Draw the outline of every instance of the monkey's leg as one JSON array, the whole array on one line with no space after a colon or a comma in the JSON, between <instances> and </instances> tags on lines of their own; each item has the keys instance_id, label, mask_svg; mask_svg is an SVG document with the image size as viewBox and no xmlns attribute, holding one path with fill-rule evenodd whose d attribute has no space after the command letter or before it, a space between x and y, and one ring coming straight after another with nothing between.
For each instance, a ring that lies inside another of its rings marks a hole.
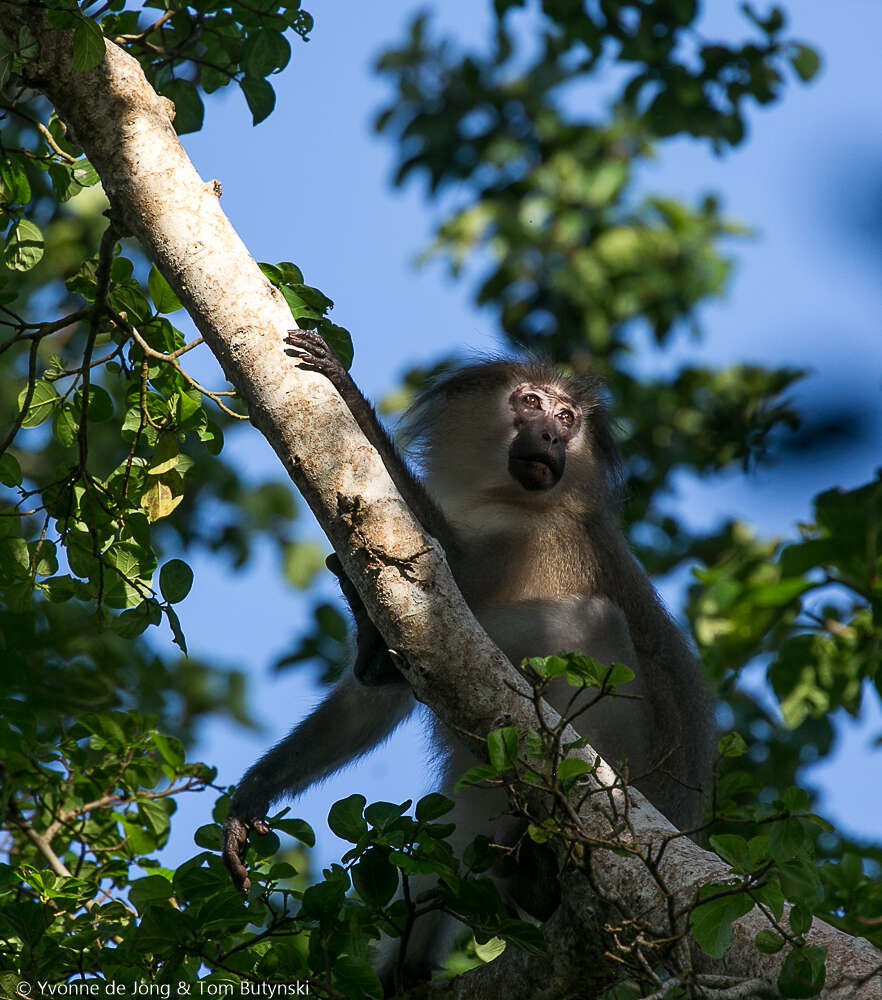
<instances>
[{"instance_id":1,"label":"monkey's leg","mask_svg":"<svg viewBox=\"0 0 882 1000\"><path fill-rule=\"evenodd\" d=\"M405 684L366 688L348 673L321 704L284 739L273 747L245 773L234 795L223 831L223 859L237 888L246 892L251 884L243 863L249 829L265 833L268 829L264 817L270 805L285 794L295 795L371 749L386 738L413 708L414 700L410 688Z\"/></svg>"}]
</instances>

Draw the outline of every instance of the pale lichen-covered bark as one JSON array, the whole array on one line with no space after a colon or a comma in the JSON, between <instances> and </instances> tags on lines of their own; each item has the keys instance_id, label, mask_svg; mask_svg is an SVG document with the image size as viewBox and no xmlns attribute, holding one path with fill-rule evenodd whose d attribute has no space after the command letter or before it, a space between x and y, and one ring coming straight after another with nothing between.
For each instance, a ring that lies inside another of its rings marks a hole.
<instances>
[{"instance_id":1,"label":"pale lichen-covered bark","mask_svg":"<svg viewBox=\"0 0 882 1000\"><path fill-rule=\"evenodd\" d=\"M299 368L284 354L282 338L293 322L283 298L265 279L219 207L217 184L203 182L186 156L171 125L169 103L154 93L136 61L110 42L99 67L85 74L73 69L71 34L50 28L40 8L4 4L3 31L26 21L38 41L39 53L26 69L28 80L49 97L98 172L120 227L136 236L181 299L232 383L247 403L253 424L265 435L312 508L388 642L408 658L413 689L447 723L480 735L506 722L526 729L533 721L524 683L477 625L452 580L442 553L412 516L396 492L376 451L366 441L329 382ZM586 958L603 966L601 929L607 915L623 910L664 919L667 904L644 861L601 848L592 851L595 892L583 881L565 888L564 905L547 925L552 957L541 961L510 950L499 961L432 990L450 998L564 996L568 970ZM846 1000L882 999L882 955L871 946L816 921L808 941L828 947L826 999ZM756 995L772 996L783 955L760 955L753 946L753 936L768 924L756 910L735 925L734 940L721 960L713 960L691 948L696 971L757 981ZM686 903L697 885L727 878L728 866L684 837L669 842L656 874L680 903ZM644 854L672 832L668 822L636 792L630 792L629 839ZM580 819L589 838L609 839L609 823L599 810L586 808Z\"/></svg>"}]
</instances>

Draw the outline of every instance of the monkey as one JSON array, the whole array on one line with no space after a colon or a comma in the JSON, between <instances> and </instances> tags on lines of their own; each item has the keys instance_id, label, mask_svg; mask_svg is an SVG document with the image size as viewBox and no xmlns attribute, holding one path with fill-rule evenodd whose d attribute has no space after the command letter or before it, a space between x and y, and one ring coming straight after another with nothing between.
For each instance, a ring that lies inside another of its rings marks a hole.
<instances>
[{"instance_id":1,"label":"monkey","mask_svg":"<svg viewBox=\"0 0 882 1000\"><path fill-rule=\"evenodd\" d=\"M456 581L478 621L511 662L563 651L579 651L605 664L624 663L636 674L626 689L634 698L604 698L576 721L576 727L609 764L625 760L636 785L675 826L687 830L699 822L710 768L713 729L709 702L696 661L618 527L620 465L601 383L592 376L561 375L543 361L495 359L472 363L441 378L418 397L405 419L421 458L422 477L410 470L347 371L317 333L295 330L285 340L301 367L323 374L335 386L412 512L445 552ZM352 668L314 711L246 772L235 791L223 832L223 857L235 885L246 892L250 882L242 862L249 830L265 833L268 806L285 794L294 796L382 742L415 707L414 696L336 557L328 558L357 622L357 652ZM454 799L452 844L457 854L481 832L506 845L517 841L520 820L509 816L504 792L470 788L453 797L452 786L475 763L473 747L435 719L431 736L443 759L439 787ZM404 964L411 979L427 978L449 949L450 918L433 912L415 923ZM570 702L573 690L559 677L545 696L559 712ZM379 974L389 984L394 951L386 947Z\"/></svg>"}]
</instances>

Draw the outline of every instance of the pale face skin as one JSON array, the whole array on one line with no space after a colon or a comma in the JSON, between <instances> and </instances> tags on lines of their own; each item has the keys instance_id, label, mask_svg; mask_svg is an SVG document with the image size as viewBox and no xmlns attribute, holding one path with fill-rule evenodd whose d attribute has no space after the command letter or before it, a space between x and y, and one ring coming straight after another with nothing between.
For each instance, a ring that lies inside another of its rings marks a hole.
<instances>
[{"instance_id":1,"label":"pale face skin","mask_svg":"<svg viewBox=\"0 0 882 1000\"><path fill-rule=\"evenodd\" d=\"M508 400L513 419L515 436L509 448L508 471L525 489L538 491L552 489L563 475L568 444L580 433L581 410L569 397L550 388L523 383L513 390Z\"/></svg>"}]
</instances>

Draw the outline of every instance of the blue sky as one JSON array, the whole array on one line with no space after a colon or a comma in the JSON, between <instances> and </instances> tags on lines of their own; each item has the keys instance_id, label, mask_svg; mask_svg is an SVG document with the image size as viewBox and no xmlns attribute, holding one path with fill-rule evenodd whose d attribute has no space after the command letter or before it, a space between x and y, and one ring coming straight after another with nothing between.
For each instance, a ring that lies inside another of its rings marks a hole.
<instances>
[{"instance_id":1,"label":"blue sky","mask_svg":"<svg viewBox=\"0 0 882 1000\"><path fill-rule=\"evenodd\" d=\"M852 0L833 9L822 0L791 2L792 34L820 48L825 68L811 87L790 83L782 104L750 112L750 135L741 149L717 158L703 145L681 140L659 146L657 159L643 171L642 187L693 201L709 190L719 195L729 216L755 227L755 237L731 244L738 261L728 296L701 309L705 340L679 339L674 358L722 365L746 361L811 368L797 398L807 409L846 393L867 411L874 432L843 457L827 450L808 465L729 475L711 484L682 479L672 501L697 525L710 526L731 515L753 523L762 534L783 535L809 515L811 496L826 487L866 482L879 462L882 284L882 138L879 95L873 74L882 30L882 9L876 0ZM202 176L223 182L222 206L257 259L297 261L307 278L335 300L334 318L352 331L357 349L353 375L369 396L382 396L405 366L456 348L497 349L492 317L470 306L468 282L452 284L439 265L416 271L411 261L429 239L433 212L416 183L402 192L391 189L392 148L371 133L370 118L388 94L370 68L379 50L400 38L414 3L388 0L363 16L352 12L362 5L306 3L317 20L312 42L294 43L291 65L276 79L277 111L255 130L239 93L209 99L204 130L183 140ZM181 610L191 652L246 665L251 674L254 710L265 729L259 734L237 731L226 721L204 724L197 755L220 767L220 782L234 782L249 763L307 713L321 695L305 670L270 676L269 667L305 623L308 606L278 579L275 553L265 550L247 571L237 574L207 556L195 559L196 585ZM396 801L428 791L432 780L416 720L377 752L302 798L291 811L316 826L322 864L338 851L323 824L331 802L352 792ZM859 725L843 720L837 756L808 774L822 788L825 811L852 833L878 837L882 826L882 800L867 790L882 788L882 751L870 747L882 727L882 715L872 694ZM486 2L450 0L436 5L436 23L469 43L480 43L489 21ZM257 481L282 475L277 460L258 433L248 428L227 442L244 471ZM191 830L210 819L210 797L184 796L175 824L169 861L192 854ZM716 0L702 33L739 39L749 30L734 1ZM648 371L673 364L647 347L637 362ZM676 608L681 580L662 585L663 596ZM210 356L199 360L201 374L220 376Z\"/></svg>"}]
</instances>

